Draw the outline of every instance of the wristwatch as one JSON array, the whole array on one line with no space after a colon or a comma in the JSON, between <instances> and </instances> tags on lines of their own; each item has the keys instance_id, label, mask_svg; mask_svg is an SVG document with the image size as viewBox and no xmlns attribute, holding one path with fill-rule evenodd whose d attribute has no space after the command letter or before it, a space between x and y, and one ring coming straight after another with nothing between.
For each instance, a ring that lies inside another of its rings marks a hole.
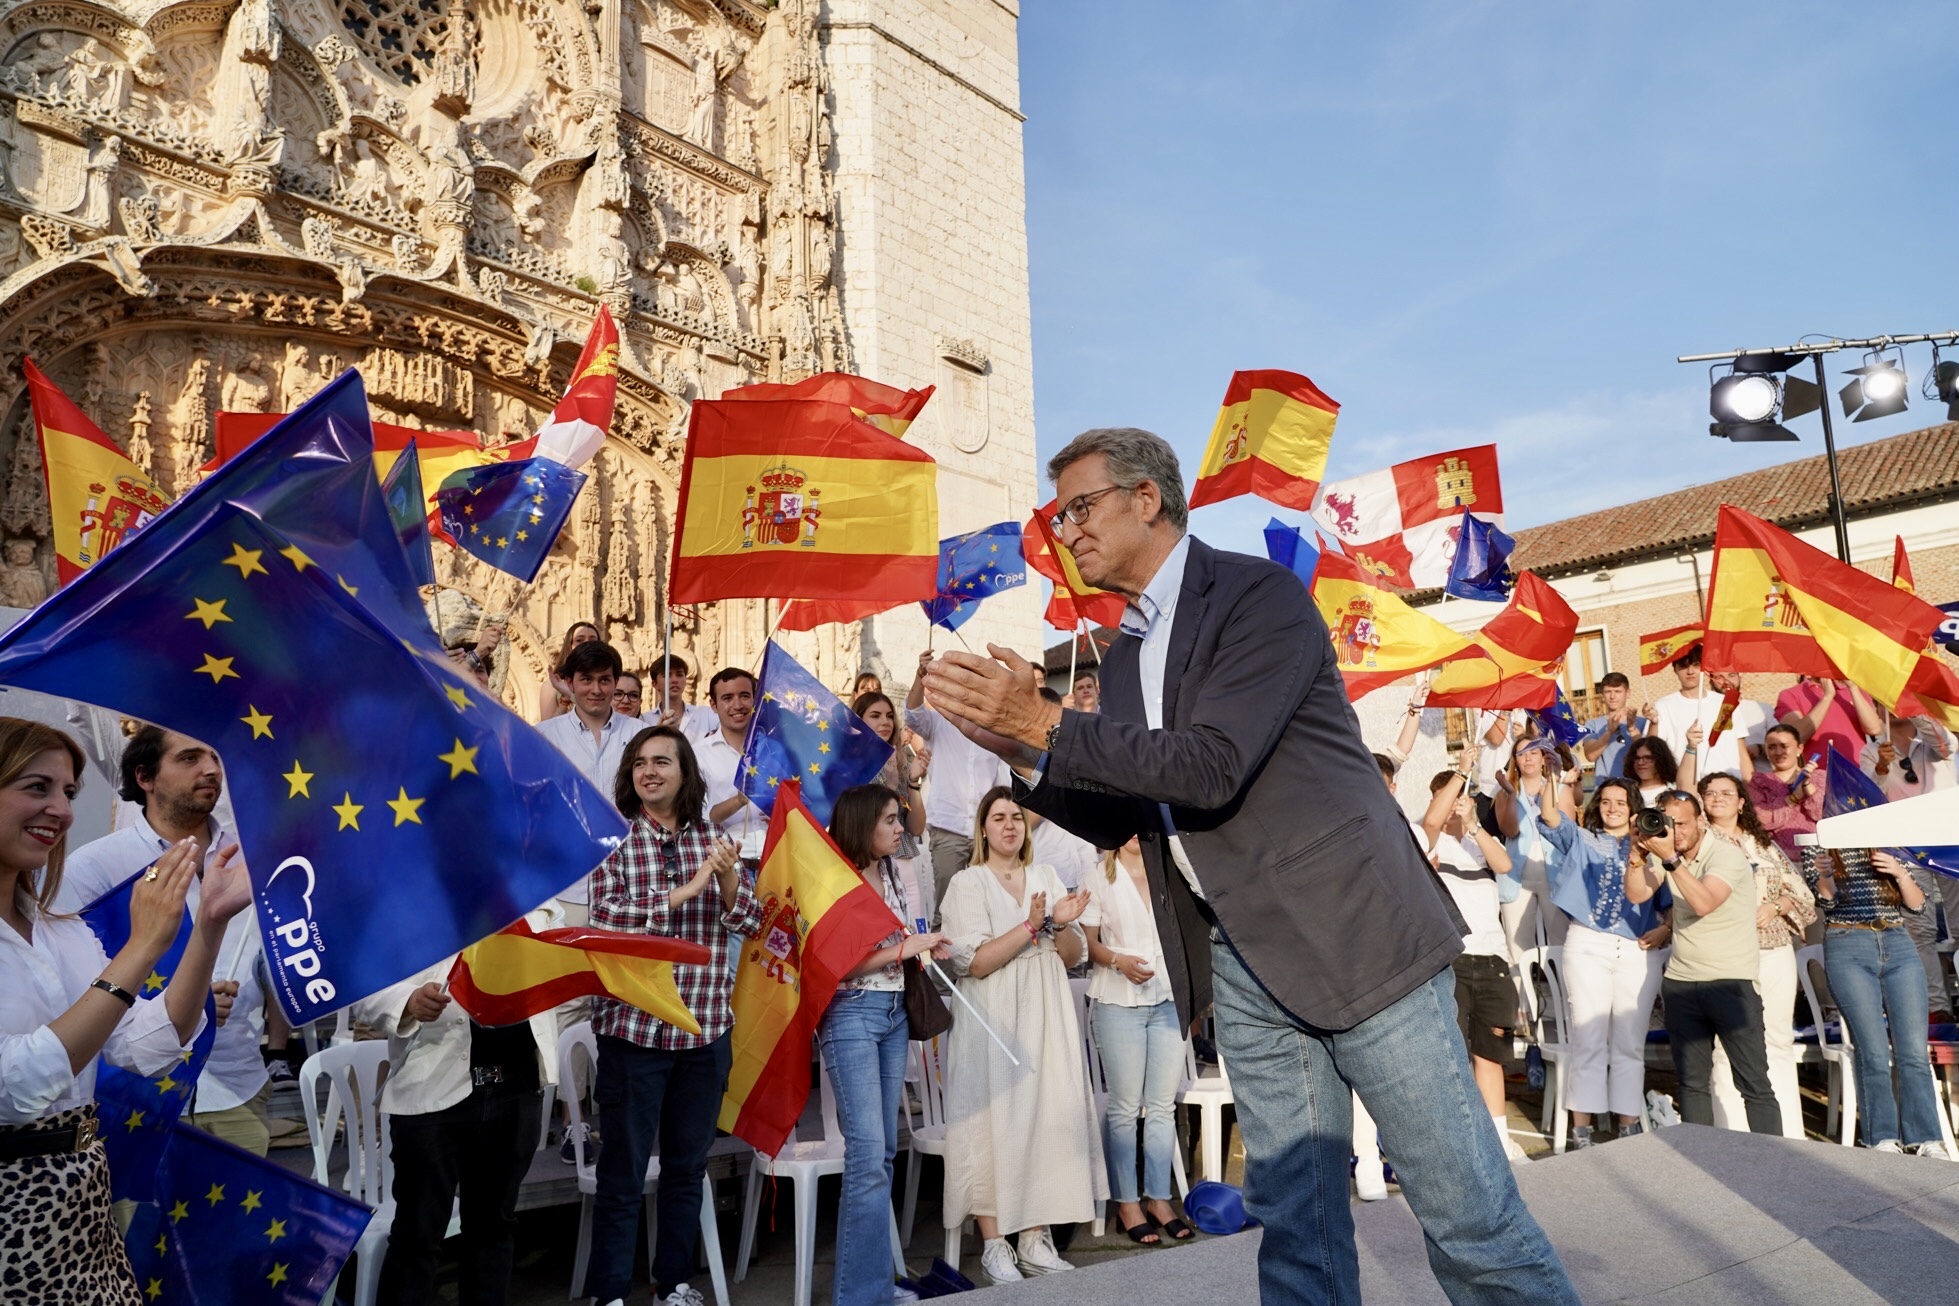
<instances>
[{"instance_id":1,"label":"wristwatch","mask_svg":"<svg viewBox=\"0 0 1959 1306\"><path fill-rule=\"evenodd\" d=\"M1680 859L1666 860L1668 859L1661 859L1661 864L1664 872L1670 873L1676 870L1681 864Z\"/></svg>"},{"instance_id":2,"label":"wristwatch","mask_svg":"<svg viewBox=\"0 0 1959 1306\"><path fill-rule=\"evenodd\" d=\"M1048 728L1045 737L1044 750L1051 753L1058 747L1060 732L1065 715Z\"/></svg>"}]
</instances>

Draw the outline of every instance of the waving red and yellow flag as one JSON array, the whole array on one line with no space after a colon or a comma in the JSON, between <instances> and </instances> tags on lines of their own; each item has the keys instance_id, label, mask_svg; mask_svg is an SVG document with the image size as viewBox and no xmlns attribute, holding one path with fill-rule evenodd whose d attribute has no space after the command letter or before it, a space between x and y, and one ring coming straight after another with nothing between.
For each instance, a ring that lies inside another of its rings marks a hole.
<instances>
[{"instance_id":1,"label":"waving red and yellow flag","mask_svg":"<svg viewBox=\"0 0 1959 1306\"><path fill-rule=\"evenodd\" d=\"M46 475L58 582L65 585L156 516L169 502L144 472L30 361L22 362Z\"/></svg>"},{"instance_id":2,"label":"waving red and yellow flag","mask_svg":"<svg viewBox=\"0 0 1959 1306\"><path fill-rule=\"evenodd\" d=\"M811 1040L840 980L901 926L881 896L847 860L802 803L798 785L793 780L778 788L754 894L764 907L761 933L743 943L733 990L732 1060L718 1126L773 1157L793 1132L811 1087Z\"/></svg>"},{"instance_id":3,"label":"waving red and yellow flag","mask_svg":"<svg viewBox=\"0 0 1959 1306\"><path fill-rule=\"evenodd\" d=\"M1895 711L1909 690L1936 697L1944 691L1941 665L1923 654L1944 614L1913 594L1844 563L1763 520L1728 504L1721 506L1709 590L1704 662L1713 671L1779 671L1848 679ZM1944 716L1929 700L1924 708Z\"/></svg>"},{"instance_id":4,"label":"waving red and yellow flag","mask_svg":"<svg viewBox=\"0 0 1959 1306\"><path fill-rule=\"evenodd\" d=\"M608 309L601 303L564 394L547 422L537 429L535 456L548 458L572 468L581 467L601 448L614 413L620 356L620 336ZM441 481L428 481L424 484L439 485Z\"/></svg>"},{"instance_id":5,"label":"waving red and yellow flag","mask_svg":"<svg viewBox=\"0 0 1959 1306\"><path fill-rule=\"evenodd\" d=\"M535 929L521 920L459 953L449 976L449 992L477 1023L488 1026L511 1025L580 997L609 996L627 1003L668 1024L698 1035L701 1029L679 994L672 970L675 964L709 964L713 958L709 947L674 938L583 928Z\"/></svg>"},{"instance_id":6,"label":"waving red and yellow flag","mask_svg":"<svg viewBox=\"0 0 1959 1306\"><path fill-rule=\"evenodd\" d=\"M700 400L693 405L673 538L672 601L685 604L741 597L903 602L927 599L937 593L939 546L936 464L925 452L870 425L843 404L809 399L748 400L736 402Z\"/></svg>"},{"instance_id":7,"label":"waving red and yellow flag","mask_svg":"<svg viewBox=\"0 0 1959 1306\"><path fill-rule=\"evenodd\" d=\"M1052 500L1035 511L1023 528L1023 554L1033 569L1053 582L1053 591L1043 620L1059 630L1077 630L1082 622L1113 628L1120 624L1127 602L1120 595L1089 585L1080 574L1071 552L1057 537L1048 523L1058 511L1058 504Z\"/></svg>"},{"instance_id":8,"label":"waving red and yellow flag","mask_svg":"<svg viewBox=\"0 0 1959 1306\"><path fill-rule=\"evenodd\" d=\"M853 374L832 372L816 374L795 383L760 383L724 391L722 401L811 399L842 404L852 409L857 416L893 436L902 438L936 389L932 385L919 390L903 390Z\"/></svg>"},{"instance_id":9,"label":"waving red and yellow flag","mask_svg":"<svg viewBox=\"0 0 1959 1306\"><path fill-rule=\"evenodd\" d=\"M1350 700L1410 674L1441 665L1453 658L1475 653L1473 641L1410 605L1390 591L1379 587L1373 576L1348 557L1329 551L1320 554L1311 585L1312 597L1326 623Z\"/></svg>"},{"instance_id":10,"label":"waving red and yellow flag","mask_svg":"<svg viewBox=\"0 0 1959 1306\"><path fill-rule=\"evenodd\" d=\"M1233 373L1189 499L1191 508L1249 493L1301 511L1310 510L1322 479L1340 406L1302 374L1268 368Z\"/></svg>"},{"instance_id":11,"label":"waving red and yellow flag","mask_svg":"<svg viewBox=\"0 0 1959 1306\"><path fill-rule=\"evenodd\" d=\"M1901 536L1894 536L1894 549L1892 582L1895 587L1912 594L1916 593L1914 580L1904 542Z\"/></svg>"},{"instance_id":12,"label":"waving red and yellow flag","mask_svg":"<svg viewBox=\"0 0 1959 1306\"><path fill-rule=\"evenodd\" d=\"M1431 685L1427 705L1486 709L1545 708L1554 705L1562 662L1576 633L1578 615L1554 588L1533 573L1522 573L1507 605L1476 635L1475 644L1480 656L1457 659L1439 673Z\"/></svg>"},{"instance_id":13,"label":"waving red and yellow flag","mask_svg":"<svg viewBox=\"0 0 1959 1306\"><path fill-rule=\"evenodd\" d=\"M1704 639L1705 630L1701 622L1668 629L1639 637L1639 660L1642 675L1654 674L1681 658Z\"/></svg>"}]
</instances>

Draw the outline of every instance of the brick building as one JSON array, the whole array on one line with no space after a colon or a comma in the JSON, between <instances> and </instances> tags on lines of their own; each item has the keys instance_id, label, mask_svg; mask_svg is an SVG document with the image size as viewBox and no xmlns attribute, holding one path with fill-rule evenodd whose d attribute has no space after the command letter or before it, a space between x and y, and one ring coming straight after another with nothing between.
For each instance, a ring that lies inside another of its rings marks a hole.
<instances>
[{"instance_id":1,"label":"brick building","mask_svg":"<svg viewBox=\"0 0 1959 1306\"><path fill-rule=\"evenodd\" d=\"M1697 621L1703 608L1718 507L1725 502L1791 531L1826 553L1834 553L1826 460L1819 455L1517 532L1512 565L1551 582L1580 615L1579 634L1567 662L1565 691L1577 703L1607 670L1620 670L1638 682L1638 642L1640 635ZM1936 605L1959 599L1959 424L1948 423L1845 449L1838 459L1854 565L1889 579L1895 537L1904 538L1919 595ZM1412 601L1457 630L1474 630L1498 610L1498 605L1443 598L1436 590L1410 596ZM1743 679L1746 697L1770 703L1791 677L1752 673ZM1671 671L1646 678L1637 692L1650 702L1678 688Z\"/></svg>"}]
</instances>

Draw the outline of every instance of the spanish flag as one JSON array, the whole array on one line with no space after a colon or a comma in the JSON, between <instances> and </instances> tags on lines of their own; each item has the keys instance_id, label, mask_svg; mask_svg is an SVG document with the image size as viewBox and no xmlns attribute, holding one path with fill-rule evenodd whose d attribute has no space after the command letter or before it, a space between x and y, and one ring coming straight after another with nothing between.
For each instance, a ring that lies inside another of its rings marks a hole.
<instances>
[{"instance_id":1,"label":"spanish flag","mask_svg":"<svg viewBox=\"0 0 1959 1306\"><path fill-rule=\"evenodd\" d=\"M169 501L138 466L29 360L22 361L45 470L59 583L65 585L160 513Z\"/></svg>"},{"instance_id":2,"label":"spanish flag","mask_svg":"<svg viewBox=\"0 0 1959 1306\"><path fill-rule=\"evenodd\" d=\"M671 602L694 603L730 598L778 598L902 602L926 600L936 594L939 555L936 464L925 452L868 424L842 403L804 399L694 402L674 528Z\"/></svg>"},{"instance_id":3,"label":"spanish flag","mask_svg":"<svg viewBox=\"0 0 1959 1306\"><path fill-rule=\"evenodd\" d=\"M760 383L724 391L722 401L814 399L846 405L860 418L892 436L902 438L936 389L930 385L920 390L903 390L848 373L818 373L795 383Z\"/></svg>"},{"instance_id":4,"label":"spanish flag","mask_svg":"<svg viewBox=\"0 0 1959 1306\"><path fill-rule=\"evenodd\" d=\"M1908 682L1911 688L1900 700L1896 712L1903 716L1930 715L1951 727L1959 728L1959 675L1940 658L1936 642L1928 642ZM1916 593L1908 556L1901 536L1895 536L1892 583L1894 587L1908 594Z\"/></svg>"},{"instance_id":5,"label":"spanish flag","mask_svg":"<svg viewBox=\"0 0 1959 1306\"><path fill-rule=\"evenodd\" d=\"M1918 667L1924 651L1944 614L1916 596L1842 562L1761 519L1729 505L1720 506L1708 598L1705 661L1709 670L1790 672L1848 679L1894 711L1914 678L1935 679Z\"/></svg>"},{"instance_id":6,"label":"spanish flag","mask_svg":"<svg viewBox=\"0 0 1959 1306\"><path fill-rule=\"evenodd\" d=\"M1639 662L1642 675L1655 674L1679 659L1704 639L1705 629L1700 622L1639 636Z\"/></svg>"},{"instance_id":7,"label":"spanish flag","mask_svg":"<svg viewBox=\"0 0 1959 1306\"><path fill-rule=\"evenodd\" d=\"M1902 536L1894 536L1894 550L1892 584L1907 593L1916 594L1915 585L1908 556Z\"/></svg>"},{"instance_id":8,"label":"spanish flag","mask_svg":"<svg viewBox=\"0 0 1959 1306\"><path fill-rule=\"evenodd\" d=\"M885 600L824 600L792 599L785 604L776 625L776 630L795 632L809 631L828 624L849 624L903 606L902 602Z\"/></svg>"},{"instance_id":9,"label":"spanish flag","mask_svg":"<svg viewBox=\"0 0 1959 1306\"><path fill-rule=\"evenodd\" d=\"M733 988L732 1062L718 1126L772 1157L792 1134L811 1089L812 1037L841 979L901 926L876 889L848 862L802 802L798 784L791 780L778 788L755 890L764 917L760 933L743 944Z\"/></svg>"},{"instance_id":10,"label":"spanish flag","mask_svg":"<svg viewBox=\"0 0 1959 1306\"><path fill-rule=\"evenodd\" d=\"M1077 630L1084 620L1092 626L1118 627L1127 605L1123 596L1089 585L1080 574L1071 552L1057 537L1049 523L1058 511L1058 504L1052 500L1036 510L1022 529L1023 554L1033 569L1053 582L1053 591L1043 620L1059 630Z\"/></svg>"},{"instance_id":11,"label":"spanish flag","mask_svg":"<svg viewBox=\"0 0 1959 1306\"><path fill-rule=\"evenodd\" d=\"M700 1026L681 999L672 970L676 964L709 964L713 958L709 947L675 938L583 928L555 928L538 931L522 920L472 945L457 956L449 977L449 991L475 1022L487 1026L512 1025L577 998L609 995L669 1024L698 1036Z\"/></svg>"},{"instance_id":12,"label":"spanish flag","mask_svg":"<svg viewBox=\"0 0 1959 1306\"><path fill-rule=\"evenodd\" d=\"M1193 507L1251 493L1288 508L1310 511L1323 476L1340 406L1305 376L1282 370L1235 371L1228 386L1189 500Z\"/></svg>"},{"instance_id":13,"label":"spanish flag","mask_svg":"<svg viewBox=\"0 0 1959 1306\"><path fill-rule=\"evenodd\" d=\"M1351 700L1405 676L1474 652L1473 641L1411 606L1392 592L1379 587L1373 576L1348 557L1328 550L1320 554L1311 584L1312 597L1328 627L1335 655Z\"/></svg>"},{"instance_id":14,"label":"spanish flag","mask_svg":"<svg viewBox=\"0 0 1959 1306\"><path fill-rule=\"evenodd\" d=\"M620 336L607 308L601 303L564 394L548 421L537 429L535 456L549 458L574 469L584 465L602 446L614 413L620 358Z\"/></svg>"},{"instance_id":15,"label":"spanish flag","mask_svg":"<svg viewBox=\"0 0 1959 1306\"><path fill-rule=\"evenodd\" d=\"M1578 615L1555 589L1533 573L1522 573L1509 602L1476 636L1475 645L1481 656L1456 659L1431 682L1427 705L1490 709L1551 707L1555 703L1562 662L1577 631Z\"/></svg>"}]
</instances>

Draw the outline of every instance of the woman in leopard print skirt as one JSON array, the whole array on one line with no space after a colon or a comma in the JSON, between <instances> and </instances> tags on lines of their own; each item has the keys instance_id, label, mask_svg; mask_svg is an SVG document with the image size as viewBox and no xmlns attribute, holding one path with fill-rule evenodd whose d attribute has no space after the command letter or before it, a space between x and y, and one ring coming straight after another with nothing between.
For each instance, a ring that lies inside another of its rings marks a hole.
<instances>
[{"instance_id":1,"label":"woman in leopard print skirt","mask_svg":"<svg viewBox=\"0 0 1959 1306\"><path fill-rule=\"evenodd\" d=\"M134 997L179 932L189 885L199 875L205 853L191 840L170 849L136 881L131 897L131 939L111 960L86 924L48 911L59 890L63 857L84 756L68 735L36 722L0 717L0 1209L8 1212L0 1239L0 1300L25 1306L143 1306L111 1213L109 1174L96 1126L93 1097L98 1057L152 1077L174 1065L201 1028L216 950L227 920L250 900L242 861L223 853L205 871L196 929L162 995L141 1002Z\"/></svg>"}]
</instances>

